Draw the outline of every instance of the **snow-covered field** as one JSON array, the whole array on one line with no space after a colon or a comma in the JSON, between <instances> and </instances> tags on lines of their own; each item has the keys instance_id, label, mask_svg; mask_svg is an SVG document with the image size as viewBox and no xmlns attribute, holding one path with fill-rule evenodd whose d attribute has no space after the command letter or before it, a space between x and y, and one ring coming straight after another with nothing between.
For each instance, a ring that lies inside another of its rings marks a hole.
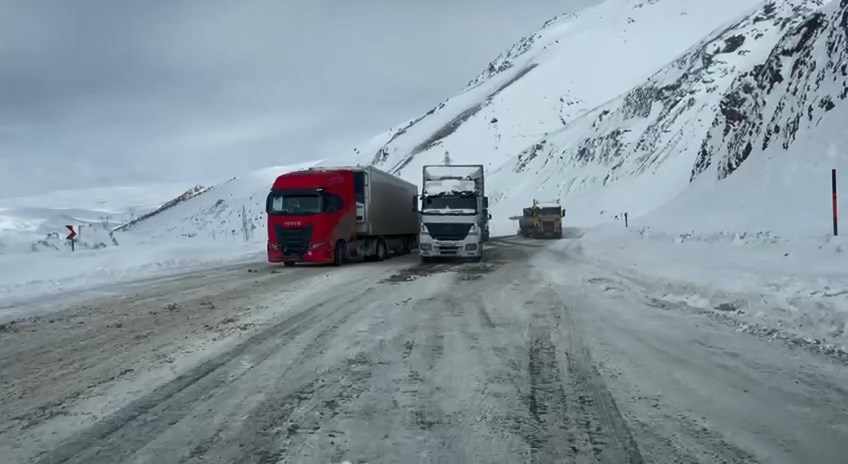
<instances>
[{"instance_id":1,"label":"snow-covered field","mask_svg":"<svg viewBox=\"0 0 848 464\"><path fill-rule=\"evenodd\" d=\"M137 279L167 272L179 272L237 260L263 261L264 245L267 238L264 220L265 198L274 178L285 172L315 164L272 167L228 180L201 194L110 236L109 229L131 218L130 211L137 217L156 208L186 190L183 186L164 189L160 186L151 186L149 190L134 188L122 197L118 191L106 189L97 192L87 191L76 192L77 200L62 204L59 199L71 197L75 192L64 192L60 195L29 198L19 202L24 205L49 204L51 208L16 207L7 209L18 214L5 216L7 227L0 232L0 242L16 243L0 255L0 313L9 314L18 303L41 294L86 288L103 284ZM68 234L63 224L85 224L76 251L72 252L64 237ZM68 204L87 205L91 210L67 210L59 208ZM99 216L114 218L107 226L100 222ZM242 206L247 213L247 220L242 223ZM48 233L59 234L45 240ZM23 216L22 211L30 212L30 216Z\"/></svg>"},{"instance_id":2,"label":"snow-covered field","mask_svg":"<svg viewBox=\"0 0 848 464\"><path fill-rule=\"evenodd\" d=\"M73 225L80 234L80 248L93 247L99 243L110 244L109 231L112 227L156 209L162 204L186 190L188 186L181 184L159 184L146 186L89 188L73 190L48 191L42 194L23 197L0 198L0 255L39 251L62 250L69 245L64 239L68 232L64 225Z\"/></svg>"}]
</instances>

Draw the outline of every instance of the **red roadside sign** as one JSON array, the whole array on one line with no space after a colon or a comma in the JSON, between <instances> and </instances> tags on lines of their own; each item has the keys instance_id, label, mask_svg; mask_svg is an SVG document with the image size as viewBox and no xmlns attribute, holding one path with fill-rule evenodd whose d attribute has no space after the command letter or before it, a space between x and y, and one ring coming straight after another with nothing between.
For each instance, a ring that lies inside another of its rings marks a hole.
<instances>
[{"instance_id":1,"label":"red roadside sign","mask_svg":"<svg viewBox=\"0 0 848 464\"><path fill-rule=\"evenodd\" d=\"M77 234L74 230L73 226L71 225L67 225L65 226L70 232L66 238L66 239L71 240L77 236Z\"/></svg>"}]
</instances>

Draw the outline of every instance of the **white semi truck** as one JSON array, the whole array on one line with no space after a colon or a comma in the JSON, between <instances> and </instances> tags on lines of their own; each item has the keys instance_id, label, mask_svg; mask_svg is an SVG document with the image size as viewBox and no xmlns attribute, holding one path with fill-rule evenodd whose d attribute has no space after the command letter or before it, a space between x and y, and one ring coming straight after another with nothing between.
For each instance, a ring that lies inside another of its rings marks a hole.
<instances>
[{"instance_id":1,"label":"white semi truck","mask_svg":"<svg viewBox=\"0 0 848 464\"><path fill-rule=\"evenodd\" d=\"M419 252L422 261L426 262L436 258L470 258L480 262L483 255L483 243L488 240L490 215L488 211L488 199L485 195L484 170L482 165L428 165L423 167L423 177L421 199L421 227L419 239Z\"/></svg>"}]
</instances>

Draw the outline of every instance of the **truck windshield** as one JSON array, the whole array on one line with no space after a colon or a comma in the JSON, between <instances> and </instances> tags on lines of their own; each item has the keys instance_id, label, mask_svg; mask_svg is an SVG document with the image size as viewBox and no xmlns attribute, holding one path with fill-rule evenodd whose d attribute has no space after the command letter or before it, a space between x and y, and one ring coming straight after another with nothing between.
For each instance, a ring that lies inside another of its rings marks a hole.
<instances>
[{"instance_id":1,"label":"truck windshield","mask_svg":"<svg viewBox=\"0 0 848 464\"><path fill-rule=\"evenodd\" d=\"M561 209L557 207L544 207L540 208L540 214L545 216L554 215L552 216L557 216L561 215Z\"/></svg>"},{"instance_id":2,"label":"truck windshield","mask_svg":"<svg viewBox=\"0 0 848 464\"><path fill-rule=\"evenodd\" d=\"M303 215L314 214L322 212L322 196L317 195L287 194L284 192L274 192L270 194L268 204L268 213L274 215Z\"/></svg>"},{"instance_id":3,"label":"truck windshield","mask_svg":"<svg viewBox=\"0 0 848 464\"><path fill-rule=\"evenodd\" d=\"M455 196L437 196L435 197L425 197L423 201L422 213L427 214L476 214L477 210L477 198L472 196L463 197Z\"/></svg>"}]
</instances>

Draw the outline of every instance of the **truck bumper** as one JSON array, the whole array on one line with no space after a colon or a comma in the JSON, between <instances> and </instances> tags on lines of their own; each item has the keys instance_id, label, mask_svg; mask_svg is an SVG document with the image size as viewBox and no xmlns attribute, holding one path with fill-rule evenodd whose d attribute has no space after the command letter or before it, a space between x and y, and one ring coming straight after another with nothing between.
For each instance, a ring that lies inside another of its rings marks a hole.
<instances>
[{"instance_id":1,"label":"truck bumper","mask_svg":"<svg viewBox=\"0 0 848 464\"><path fill-rule=\"evenodd\" d=\"M267 246L268 263L303 263L328 264L334 262L333 247L326 245L316 247L314 246L302 253L288 253L277 244L269 243Z\"/></svg>"},{"instance_id":2,"label":"truck bumper","mask_svg":"<svg viewBox=\"0 0 848 464\"><path fill-rule=\"evenodd\" d=\"M480 257L482 254L482 243L477 241L441 241L424 238L419 239L419 252L421 257L454 257L465 258Z\"/></svg>"}]
</instances>

